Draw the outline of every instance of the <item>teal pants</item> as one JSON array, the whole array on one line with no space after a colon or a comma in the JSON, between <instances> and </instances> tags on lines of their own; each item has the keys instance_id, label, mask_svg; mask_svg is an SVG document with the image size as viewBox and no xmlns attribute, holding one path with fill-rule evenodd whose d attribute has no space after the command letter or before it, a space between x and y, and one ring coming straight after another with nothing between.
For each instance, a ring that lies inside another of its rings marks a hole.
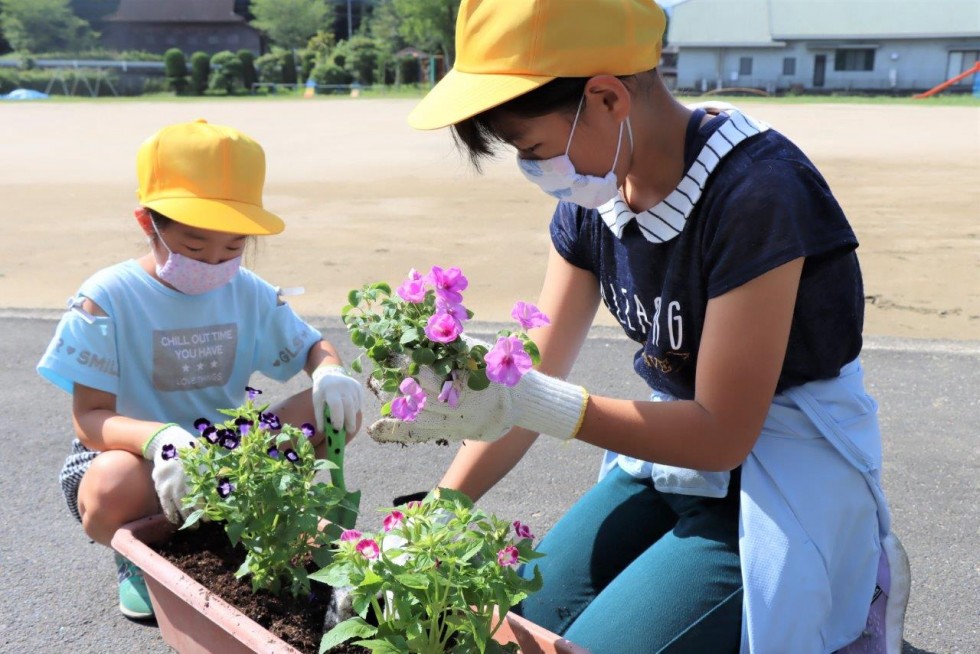
<instances>
[{"instance_id":1,"label":"teal pants","mask_svg":"<svg viewBox=\"0 0 980 654\"><path fill-rule=\"evenodd\" d=\"M522 573L530 578L536 565L545 580L542 589L524 601L517 610L526 617L596 654L713 653L738 652L741 632L742 583L738 550L739 470L733 471L728 496L722 500L658 492L649 479L636 479L617 467L582 497L543 539L537 549L546 556L527 565Z\"/></svg>"}]
</instances>

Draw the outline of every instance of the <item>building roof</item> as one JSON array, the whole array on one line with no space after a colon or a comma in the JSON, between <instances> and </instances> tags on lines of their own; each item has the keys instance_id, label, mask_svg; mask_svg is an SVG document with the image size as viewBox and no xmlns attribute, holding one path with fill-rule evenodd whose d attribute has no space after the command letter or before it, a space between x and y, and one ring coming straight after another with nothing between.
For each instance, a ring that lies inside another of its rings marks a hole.
<instances>
[{"instance_id":1,"label":"building roof","mask_svg":"<svg viewBox=\"0 0 980 654\"><path fill-rule=\"evenodd\" d=\"M121 0L117 11L105 19L110 22L145 23L242 23L245 19L234 13L234 0Z\"/></svg>"},{"instance_id":2,"label":"building roof","mask_svg":"<svg viewBox=\"0 0 980 654\"><path fill-rule=\"evenodd\" d=\"M669 43L682 47L776 46L789 39L797 40L915 38L980 38L980 3L974 0L688 0L672 7L668 38Z\"/></svg>"}]
</instances>

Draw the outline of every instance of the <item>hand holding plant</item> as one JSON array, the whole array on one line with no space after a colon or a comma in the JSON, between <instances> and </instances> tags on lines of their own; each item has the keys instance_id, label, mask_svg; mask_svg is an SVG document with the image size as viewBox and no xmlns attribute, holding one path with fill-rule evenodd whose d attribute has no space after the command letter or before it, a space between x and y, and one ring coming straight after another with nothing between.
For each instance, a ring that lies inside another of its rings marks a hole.
<instances>
[{"instance_id":1,"label":"hand holding plant","mask_svg":"<svg viewBox=\"0 0 980 654\"><path fill-rule=\"evenodd\" d=\"M305 565L310 556L319 567L329 562L330 547L323 547L337 536L341 528L332 524L325 530L320 529L320 519L339 509L357 511L344 487L314 481L316 471L335 468L333 463L315 457L313 445L308 441L315 433L313 425L305 424L298 428L281 422L265 405L258 405L253 401L261 391L249 389L249 398L241 408L220 411L230 417L226 422L215 425L202 418L195 423L201 435L197 447L189 447L166 454L182 461L187 479L188 491L183 505L194 509L182 527L186 529L202 519L225 523L225 530L233 544L242 543L247 557L235 576L251 575L253 591L262 588L278 593L285 587L294 595L309 594L310 586Z\"/></svg>"},{"instance_id":2,"label":"hand holding plant","mask_svg":"<svg viewBox=\"0 0 980 654\"><path fill-rule=\"evenodd\" d=\"M353 341L374 364L369 383L384 399L381 414L403 422L413 422L433 399L454 410L466 391L483 391L493 383L513 388L540 359L537 347L527 334L527 330L549 324L548 318L530 303L518 302L511 313L520 327L516 330L500 330L493 346L463 336L464 323L474 315L462 303L462 291L468 287L468 281L459 268L444 269L436 266L425 276L413 269L393 295L389 284L378 282L350 292L341 315ZM352 369L362 370L359 356L352 364ZM372 436L378 439L377 430L368 429Z\"/></svg>"},{"instance_id":3,"label":"hand holding plant","mask_svg":"<svg viewBox=\"0 0 980 654\"><path fill-rule=\"evenodd\" d=\"M374 535L347 529L336 542L337 551L331 564L311 577L337 587L352 587L353 609L358 615L337 625L324 636L320 652L350 640L375 652L404 652L424 654L464 653L502 651L502 647L491 640L509 609L542 586L537 569L532 580L523 579L517 572L518 565L542 556L531 549L533 536L527 526L517 522L509 524L476 508L464 494L440 488L421 502L413 502L400 510L393 510L385 517L382 531ZM493 620L495 606L498 610L498 621Z\"/></svg>"}]
</instances>

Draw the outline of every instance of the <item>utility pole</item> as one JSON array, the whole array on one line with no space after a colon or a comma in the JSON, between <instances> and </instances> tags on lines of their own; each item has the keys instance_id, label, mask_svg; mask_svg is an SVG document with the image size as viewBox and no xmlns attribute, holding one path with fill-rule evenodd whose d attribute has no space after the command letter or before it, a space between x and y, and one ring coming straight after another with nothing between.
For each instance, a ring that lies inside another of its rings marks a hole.
<instances>
[{"instance_id":1,"label":"utility pole","mask_svg":"<svg viewBox=\"0 0 980 654\"><path fill-rule=\"evenodd\" d=\"M352 0L347 0L347 12L348 34L348 41L352 36Z\"/></svg>"}]
</instances>

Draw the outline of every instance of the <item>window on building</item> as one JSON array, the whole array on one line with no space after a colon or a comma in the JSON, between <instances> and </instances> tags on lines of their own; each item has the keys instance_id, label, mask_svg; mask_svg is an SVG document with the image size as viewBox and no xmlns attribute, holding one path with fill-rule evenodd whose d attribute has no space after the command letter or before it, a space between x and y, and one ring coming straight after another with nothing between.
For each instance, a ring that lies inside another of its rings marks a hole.
<instances>
[{"instance_id":1,"label":"window on building","mask_svg":"<svg viewBox=\"0 0 980 654\"><path fill-rule=\"evenodd\" d=\"M752 76L753 61L753 57L741 57L739 61L739 76Z\"/></svg>"},{"instance_id":2,"label":"window on building","mask_svg":"<svg viewBox=\"0 0 980 654\"><path fill-rule=\"evenodd\" d=\"M860 49L841 49L836 51L834 69L836 71L870 71L874 70L875 49L862 48Z\"/></svg>"},{"instance_id":3,"label":"window on building","mask_svg":"<svg viewBox=\"0 0 980 654\"><path fill-rule=\"evenodd\" d=\"M948 66L946 76L949 79L953 78L971 68L980 60L980 51L972 50L955 50L949 52ZM971 86L973 82L972 76L968 76L958 82L956 86Z\"/></svg>"},{"instance_id":4,"label":"window on building","mask_svg":"<svg viewBox=\"0 0 980 654\"><path fill-rule=\"evenodd\" d=\"M785 76L794 76L796 73L796 57L786 57L783 59L783 63L782 74Z\"/></svg>"}]
</instances>

